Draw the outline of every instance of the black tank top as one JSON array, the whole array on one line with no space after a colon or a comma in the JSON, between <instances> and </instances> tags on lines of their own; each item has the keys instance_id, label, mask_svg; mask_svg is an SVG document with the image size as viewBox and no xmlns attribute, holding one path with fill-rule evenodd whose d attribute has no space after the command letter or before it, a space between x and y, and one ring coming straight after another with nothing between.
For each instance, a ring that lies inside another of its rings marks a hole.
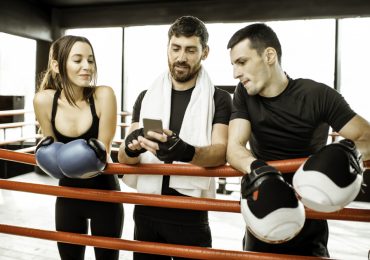
<instances>
[{"instance_id":1,"label":"black tank top","mask_svg":"<svg viewBox=\"0 0 370 260\"><path fill-rule=\"evenodd\" d=\"M99 119L96 113L94 99L93 97L90 97L89 100L90 107L93 118L92 124L90 128L83 134L79 136L75 137L71 137L63 135L56 129L55 124L55 118L57 110L57 103L60 96L60 91L56 91L53 101L52 113L51 122L54 134L56 138L59 142L66 143L78 139L83 139L88 140L91 138L98 138L99 128ZM114 190L120 190L117 175L105 175L103 174L89 179L80 179L64 178L59 180L59 185L62 186L97 189Z\"/></svg>"},{"instance_id":2,"label":"black tank top","mask_svg":"<svg viewBox=\"0 0 370 260\"><path fill-rule=\"evenodd\" d=\"M52 111L51 122L53 130L54 133L56 138L59 142L66 143L78 139L83 139L88 140L91 138L98 138L99 123L99 119L96 113L94 99L92 96L89 98L89 102L92 115L93 118L91 127L83 134L79 136L75 137L72 137L66 136L60 133L57 129L55 125L55 117L57 112L57 108L58 98L59 98L61 93L60 91L56 91L54 97Z\"/></svg>"}]
</instances>

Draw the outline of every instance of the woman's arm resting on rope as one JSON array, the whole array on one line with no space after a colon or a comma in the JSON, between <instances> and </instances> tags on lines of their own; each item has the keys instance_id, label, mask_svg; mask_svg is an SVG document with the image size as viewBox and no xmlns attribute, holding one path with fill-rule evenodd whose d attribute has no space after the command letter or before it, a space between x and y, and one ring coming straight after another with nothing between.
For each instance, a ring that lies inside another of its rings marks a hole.
<instances>
[{"instance_id":1,"label":"woman's arm resting on rope","mask_svg":"<svg viewBox=\"0 0 370 260\"><path fill-rule=\"evenodd\" d=\"M45 90L39 92L35 94L33 101L34 110L36 119L39 123L40 128L43 135L44 136L51 136L55 139L54 133L52 129L51 120L51 113L52 107L53 93L55 93L51 90Z\"/></svg>"},{"instance_id":2,"label":"woman's arm resting on rope","mask_svg":"<svg viewBox=\"0 0 370 260\"><path fill-rule=\"evenodd\" d=\"M111 145L113 139L115 134L117 123L117 111L116 98L113 89L109 87L97 87L95 94L97 98L97 111L99 118L99 133L98 138L104 145L106 149L108 155L110 155Z\"/></svg>"}]
</instances>

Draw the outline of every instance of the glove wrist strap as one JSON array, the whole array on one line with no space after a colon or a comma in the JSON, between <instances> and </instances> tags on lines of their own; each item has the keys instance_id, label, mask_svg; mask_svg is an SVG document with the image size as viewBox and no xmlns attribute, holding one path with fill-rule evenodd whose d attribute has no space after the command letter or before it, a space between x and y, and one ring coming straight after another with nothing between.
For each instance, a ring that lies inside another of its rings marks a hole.
<instances>
[{"instance_id":1,"label":"glove wrist strap","mask_svg":"<svg viewBox=\"0 0 370 260\"><path fill-rule=\"evenodd\" d=\"M261 183L267 179L276 178L280 178L278 179L284 180L281 174L278 170L273 167L266 164L255 169L253 169L249 175L245 175L243 178L245 182L244 185L244 191L242 195L243 198L245 198L254 192L259 187Z\"/></svg>"},{"instance_id":2,"label":"glove wrist strap","mask_svg":"<svg viewBox=\"0 0 370 260\"><path fill-rule=\"evenodd\" d=\"M181 161L184 162L188 162L192 161L193 158L195 154L195 147L189 144L188 143L185 149L181 158Z\"/></svg>"},{"instance_id":3,"label":"glove wrist strap","mask_svg":"<svg viewBox=\"0 0 370 260\"><path fill-rule=\"evenodd\" d=\"M130 149L127 147L125 147L125 152L127 156L132 158L137 157L142 153L138 150L139 151L134 151Z\"/></svg>"}]
</instances>

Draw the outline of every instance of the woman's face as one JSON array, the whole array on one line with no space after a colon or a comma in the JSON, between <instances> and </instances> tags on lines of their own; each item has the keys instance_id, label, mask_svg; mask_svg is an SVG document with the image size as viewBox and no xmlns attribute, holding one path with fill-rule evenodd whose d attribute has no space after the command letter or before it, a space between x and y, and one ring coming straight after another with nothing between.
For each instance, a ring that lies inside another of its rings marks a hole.
<instances>
[{"instance_id":1,"label":"woman's face","mask_svg":"<svg viewBox=\"0 0 370 260\"><path fill-rule=\"evenodd\" d=\"M95 71L95 62L92 50L89 44L82 42L76 42L73 46L70 52L68 57L66 66L67 74L69 80L73 86L80 87L89 87L94 75Z\"/></svg>"}]
</instances>

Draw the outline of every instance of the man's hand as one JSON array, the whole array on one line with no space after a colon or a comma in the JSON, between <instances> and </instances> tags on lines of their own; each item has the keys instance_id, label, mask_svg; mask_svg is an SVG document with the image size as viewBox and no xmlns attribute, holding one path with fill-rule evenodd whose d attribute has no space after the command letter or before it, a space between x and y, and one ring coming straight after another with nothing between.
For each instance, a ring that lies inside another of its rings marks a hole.
<instances>
[{"instance_id":1,"label":"man's hand","mask_svg":"<svg viewBox=\"0 0 370 260\"><path fill-rule=\"evenodd\" d=\"M184 141L174 132L168 129L164 129L164 134L156 133L152 131L149 131L148 134L154 141L149 140L144 138L140 138L140 143L149 151L150 151L157 156L159 160L166 162L180 161L185 162L189 162L193 159L195 152L195 147L189 144Z\"/></svg>"},{"instance_id":2,"label":"man's hand","mask_svg":"<svg viewBox=\"0 0 370 260\"><path fill-rule=\"evenodd\" d=\"M128 157L137 157L142 153L146 152L147 150L141 146L138 139L144 136L144 133L143 128L140 128L133 131L126 137L125 142L125 152Z\"/></svg>"}]
</instances>

